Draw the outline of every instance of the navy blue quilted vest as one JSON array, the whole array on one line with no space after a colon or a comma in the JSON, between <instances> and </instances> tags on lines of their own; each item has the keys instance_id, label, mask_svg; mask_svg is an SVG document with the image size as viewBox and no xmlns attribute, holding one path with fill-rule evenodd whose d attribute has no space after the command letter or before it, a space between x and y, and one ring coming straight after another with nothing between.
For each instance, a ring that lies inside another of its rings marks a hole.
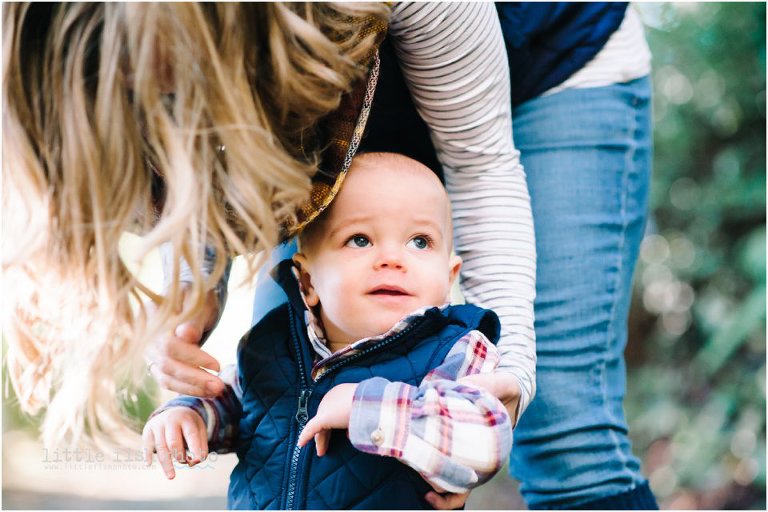
<instances>
[{"instance_id":1,"label":"navy blue quilted vest","mask_svg":"<svg viewBox=\"0 0 768 512\"><path fill-rule=\"evenodd\" d=\"M452 306L442 311L434 307L403 331L381 341L369 349L338 363L314 382L310 375L314 354L307 338L303 307L293 291L288 290L290 301L272 311L250 331L241 343L238 360L243 393L243 416L239 425L239 437L236 449L239 461L231 476L228 500L229 509L426 509L431 508L423 498L431 487L412 469L392 458L363 453L354 448L343 431L334 431L327 454L317 458L313 441L302 449L297 449L296 440L307 419L314 415L324 394L336 384L355 383L374 376L417 385L429 371L441 363L457 340L471 330L478 329L495 343L499 334L499 320L493 312L470 305Z\"/></svg>"},{"instance_id":2,"label":"navy blue quilted vest","mask_svg":"<svg viewBox=\"0 0 768 512\"><path fill-rule=\"evenodd\" d=\"M496 5L506 44L510 67L512 105L516 106L563 82L590 61L603 47L610 37L621 26L628 3L623 2L497 2Z\"/></svg>"}]
</instances>

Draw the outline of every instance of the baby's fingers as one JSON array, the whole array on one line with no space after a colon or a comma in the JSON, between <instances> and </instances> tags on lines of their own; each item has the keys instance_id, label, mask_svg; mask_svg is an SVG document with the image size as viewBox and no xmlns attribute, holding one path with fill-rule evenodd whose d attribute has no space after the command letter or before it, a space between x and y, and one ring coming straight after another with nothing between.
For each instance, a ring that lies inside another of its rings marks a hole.
<instances>
[{"instance_id":1,"label":"baby's fingers","mask_svg":"<svg viewBox=\"0 0 768 512\"><path fill-rule=\"evenodd\" d=\"M316 447L317 455L321 457L327 453L330 438L331 430L326 429L319 432L314 436Z\"/></svg>"},{"instance_id":2,"label":"baby's fingers","mask_svg":"<svg viewBox=\"0 0 768 512\"><path fill-rule=\"evenodd\" d=\"M184 441L184 437L181 426L178 422L169 422L165 427L165 440L171 456L173 459L182 464L186 463L186 451Z\"/></svg>"},{"instance_id":3,"label":"baby's fingers","mask_svg":"<svg viewBox=\"0 0 768 512\"><path fill-rule=\"evenodd\" d=\"M327 451L331 431L323 426L321 422L315 417L306 424L300 435L297 443L299 447L303 447L308 444L310 440L315 439L317 452L318 456L323 456Z\"/></svg>"},{"instance_id":4,"label":"baby's fingers","mask_svg":"<svg viewBox=\"0 0 768 512\"><path fill-rule=\"evenodd\" d=\"M143 431L142 439L142 443L144 459L146 466L152 466L152 458L155 448L155 441L153 433L151 429L147 428Z\"/></svg>"},{"instance_id":5,"label":"baby's fingers","mask_svg":"<svg viewBox=\"0 0 768 512\"><path fill-rule=\"evenodd\" d=\"M298 439L297 443L299 447L304 447L316 434L322 430L322 428L319 422L316 417L307 422Z\"/></svg>"},{"instance_id":6,"label":"baby's fingers","mask_svg":"<svg viewBox=\"0 0 768 512\"><path fill-rule=\"evenodd\" d=\"M192 454L192 458L188 462L191 468L193 466L207 457L207 439L204 430L201 433L202 423L201 421L199 426L198 423L192 420L187 420L182 425L182 430L187 447Z\"/></svg>"},{"instance_id":7,"label":"baby's fingers","mask_svg":"<svg viewBox=\"0 0 768 512\"><path fill-rule=\"evenodd\" d=\"M436 509L441 510L453 510L461 508L465 505L469 495L469 492L457 494L453 493L439 493L431 490L424 498Z\"/></svg>"},{"instance_id":8,"label":"baby's fingers","mask_svg":"<svg viewBox=\"0 0 768 512\"><path fill-rule=\"evenodd\" d=\"M152 433L155 440L155 450L157 453L157 457L160 464L168 479L173 479L175 476L175 472L171 455L171 453L166 443L166 438L163 427L161 426L154 429Z\"/></svg>"}]
</instances>

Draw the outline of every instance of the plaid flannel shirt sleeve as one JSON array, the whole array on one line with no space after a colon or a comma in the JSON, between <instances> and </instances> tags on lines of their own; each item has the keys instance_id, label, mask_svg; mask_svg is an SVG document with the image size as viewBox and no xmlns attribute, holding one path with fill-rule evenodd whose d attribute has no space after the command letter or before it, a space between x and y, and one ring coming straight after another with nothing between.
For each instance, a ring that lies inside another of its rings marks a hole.
<instances>
[{"instance_id":1,"label":"plaid flannel shirt sleeve","mask_svg":"<svg viewBox=\"0 0 768 512\"><path fill-rule=\"evenodd\" d=\"M184 395L180 395L170 400L153 412L150 418L155 416L172 407L187 407L198 413L202 418L206 426L209 452L226 453L232 451L236 440L239 421L242 416L241 392L236 365L228 365L218 374L225 384L225 388L222 394L214 398L202 398Z\"/></svg>"},{"instance_id":2,"label":"plaid flannel shirt sleeve","mask_svg":"<svg viewBox=\"0 0 768 512\"><path fill-rule=\"evenodd\" d=\"M492 373L498 364L499 356L495 346L479 331L472 331L455 344L440 366L431 371L418 387L377 377L360 382L354 397L349 428L349 437L354 446L364 452L396 458L416 470L430 483L447 491L458 493L465 492L489 480L502 466L512 448L512 423L502 403L486 390L456 382L462 377L479 373Z\"/></svg>"}]
</instances>

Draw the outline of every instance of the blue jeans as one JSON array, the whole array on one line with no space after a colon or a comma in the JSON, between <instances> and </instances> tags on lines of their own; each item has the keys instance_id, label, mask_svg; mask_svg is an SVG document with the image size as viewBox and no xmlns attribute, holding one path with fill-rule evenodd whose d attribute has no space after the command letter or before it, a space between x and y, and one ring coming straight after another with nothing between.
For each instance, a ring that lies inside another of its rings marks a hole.
<instances>
[{"instance_id":1,"label":"blue jeans","mask_svg":"<svg viewBox=\"0 0 768 512\"><path fill-rule=\"evenodd\" d=\"M646 480L639 474L639 461L632 453L622 404L625 391L625 349L633 273L646 221L652 151L650 81L648 77L626 83L596 88L570 90L534 99L514 109L513 120L514 138L527 174L536 234L537 260L537 295L535 303L535 329L537 337L537 393L516 429L510 467L512 475L521 482L521 492L530 508L563 508L630 491Z\"/></svg>"}]
</instances>

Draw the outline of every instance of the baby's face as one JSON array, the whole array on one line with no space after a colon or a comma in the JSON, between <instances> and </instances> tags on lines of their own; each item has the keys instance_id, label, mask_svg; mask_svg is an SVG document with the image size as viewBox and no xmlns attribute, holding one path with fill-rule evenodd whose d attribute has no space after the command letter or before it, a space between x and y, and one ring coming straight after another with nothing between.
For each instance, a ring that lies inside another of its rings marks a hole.
<instances>
[{"instance_id":1,"label":"baby's face","mask_svg":"<svg viewBox=\"0 0 768 512\"><path fill-rule=\"evenodd\" d=\"M304 253L297 256L309 306L320 304L320 313L327 338L336 344L353 342L362 338L384 333L407 314L427 306L440 306L448 300L451 285L459 270L461 261L457 256L451 256L451 227L448 200L441 184L430 170L404 157L389 155L366 155L356 158L330 211Z\"/></svg>"}]
</instances>

